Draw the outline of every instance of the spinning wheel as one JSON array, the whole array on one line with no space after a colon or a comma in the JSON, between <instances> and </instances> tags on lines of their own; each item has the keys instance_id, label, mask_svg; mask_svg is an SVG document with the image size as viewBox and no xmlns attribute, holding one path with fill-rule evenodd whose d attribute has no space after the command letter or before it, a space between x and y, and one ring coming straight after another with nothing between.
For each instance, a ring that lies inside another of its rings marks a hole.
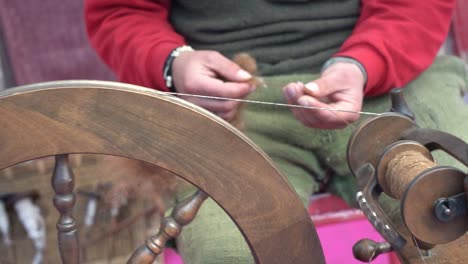
<instances>
[{"instance_id":1,"label":"spinning wheel","mask_svg":"<svg viewBox=\"0 0 468 264\"><path fill-rule=\"evenodd\" d=\"M229 214L244 236L257 263L324 263L323 256L315 229L307 212L293 190L265 154L243 135L226 123L208 112L176 98L167 96L155 91L125 84L93 81L64 81L31 85L5 91L0 96L0 169L6 168L21 162L47 156L57 155L57 165L52 182L56 194L54 202L61 215L57 225L62 263L79 263L77 227L71 213L74 204L73 175L66 165L65 153L89 153L121 156L154 164L192 183L212 198Z\"/></svg>"},{"instance_id":2,"label":"spinning wheel","mask_svg":"<svg viewBox=\"0 0 468 264\"><path fill-rule=\"evenodd\" d=\"M363 261L370 261L383 252L396 251L403 263L457 263L466 263L467 257L466 252L468 223L467 206L468 174L454 167L437 165L430 151L441 150L468 167L468 143L451 134L434 129L420 128L411 117L412 113L407 106L399 89L392 92L392 110L399 113L387 113L363 122L350 137L347 152L349 166L356 177L361 190L357 196L359 204L369 220L387 242L379 243L368 240L362 240L356 244L353 250L356 257ZM382 192L399 201L402 221L388 215L380 206L379 197Z\"/></svg>"}]
</instances>

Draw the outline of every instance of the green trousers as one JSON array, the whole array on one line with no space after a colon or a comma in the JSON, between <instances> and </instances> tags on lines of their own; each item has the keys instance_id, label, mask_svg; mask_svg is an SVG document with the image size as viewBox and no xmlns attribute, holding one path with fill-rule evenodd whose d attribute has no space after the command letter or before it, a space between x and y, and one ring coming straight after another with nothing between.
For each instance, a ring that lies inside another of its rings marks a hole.
<instances>
[{"instance_id":1,"label":"green trousers","mask_svg":"<svg viewBox=\"0 0 468 264\"><path fill-rule=\"evenodd\" d=\"M246 129L245 133L270 156L289 181L306 205L311 194L320 191L332 192L342 197L351 204L355 204L356 185L347 165L346 158L346 146L354 125L342 130L323 130L306 128L300 124L286 107L247 104L243 112ZM463 102L461 91L467 89L468 81L465 65L459 60L452 57L442 57L437 59L433 65L420 76L404 88L404 95L410 107L416 115L416 121L420 126L449 132L468 142L468 105ZM209 198L203 205L194 221L183 229L181 236L177 240L178 249L186 264L201 263L205 264L216 263L253 263L253 259L242 235L224 211ZM268 87L258 89L249 99L261 101L284 103L281 88L286 84L293 81L307 82L315 79L318 75L290 75L265 78ZM365 99L363 111L382 113L390 110L390 100L388 96ZM440 164L461 166L443 154L435 157ZM356 125L370 117L362 115ZM325 175L333 175L327 184Z\"/></svg>"}]
</instances>

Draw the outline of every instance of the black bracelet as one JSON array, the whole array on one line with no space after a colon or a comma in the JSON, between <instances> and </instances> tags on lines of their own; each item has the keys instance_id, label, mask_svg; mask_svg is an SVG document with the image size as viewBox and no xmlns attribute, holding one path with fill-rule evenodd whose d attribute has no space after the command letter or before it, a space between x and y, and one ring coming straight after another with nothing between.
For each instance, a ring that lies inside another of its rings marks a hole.
<instances>
[{"instance_id":1,"label":"black bracelet","mask_svg":"<svg viewBox=\"0 0 468 264\"><path fill-rule=\"evenodd\" d=\"M163 70L163 77L166 83L166 85L169 90L169 91L174 93L177 92L173 82L172 71L172 66L173 62L177 56L178 57L181 53L188 51L193 51L193 48L189 47L191 46L181 46L177 48L172 51L171 52L165 62Z\"/></svg>"}]
</instances>

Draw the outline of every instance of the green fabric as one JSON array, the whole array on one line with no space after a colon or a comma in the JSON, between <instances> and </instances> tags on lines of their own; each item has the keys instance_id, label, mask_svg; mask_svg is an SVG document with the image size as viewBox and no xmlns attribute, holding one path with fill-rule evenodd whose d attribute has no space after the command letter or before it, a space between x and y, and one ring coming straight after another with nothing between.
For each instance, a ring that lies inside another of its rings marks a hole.
<instances>
[{"instance_id":1,"label":"green fabric","mask_svg":"<svg viewBox=\"0 0 468 264\"><path fill-rule=\"evenodd\" d=\"M270 156L293 184L297 177L302 178L306 174L316 177L324 176L326 171L332 171L334 176L330 186L332 191L343 197L349 202L354 202L355 188L349 188L355 185L348 168L346 160L346 148L349 137L353 129L361 122L370 117L362 115L359 121L343 130L327 130L306 128L294 118L289 109L272 106L248 104L243 115L246 123L246 134ZM468 107L464 105L460 93L460 87L466 87L465 69L462 61L449 57L442 57L425 73L405 88L404 96L415 113L418 124L422 127L434 128L451 132L468 141L468 122L462 122L467 119ZM316 75L292 75L267 78L268 88L259 89L250 99L254 100L284 103L281 88L289 81L295 80L305 82L315 79ZM390 110L390 101L387 95L375 98L369 98L365 100L363 111L380 113ZM313 184L295 186L299 194L317 192L319 187L315 180ZM442 162L447 163L447 155L436 155Z\"/></svg>"},{"instance_id":2,"label":"green fabric","mask_svg":"<svg viewBox=\"0 0 468 264\"><path fill-rule=\"evenodd\" d=\"M260 71L263 76L295 73L319 69L323 63L335 53L351 33L359 15L360 0L251 0L247 1L237 0L206 0L202 1L184 0L173 0L170 15L171 25L196 49L217 50L229 57L240 51L249 53L257 59Z\"/></svg>"},{"instance_id":3,"label":"green fabric","mask_svg":"<svg viewBox=\"0 0 468 264\"><path fill-rule=\"evenodd\" d=\"M244 115L247 130L246 134L270 156L278 167L287 177L301 198L306 204L308 196L319 189L316 179L320 179L326 170L332 171L334 175L329 190L343 197L349 202L354 202L355 184L347 165L345 154L346 145L351 132L355 125L343 130L322 130L305 128L295 119L288 108L250 104L245 106ZM464 104L460 92L460 87L468 87L468 82L464 65L460 60L449 57L442 57L437 60L432 67L405 88L404 95L411 108L415 113L418 124L422 127L434 128L452 133L468 142L468 105ZM195 263L254 263L242 236L227 215L213 201L207 200L195 220L184 229L178 241L179 249L183 256L186 264ZM249 99L282 103L281 87L291 81L310 81L317 75L290 75L266 78L267 88L258 89ZM385 112L391 107L388 96L366 99L363 110L373 112ZM439 163L448 165L457 163L445 155L438 155L436 158ZM386 199L384 207L392 208L393 216L398 214L393 201ZM370 117L362 116L359 122Z\"/></svg>"}]
</instances>

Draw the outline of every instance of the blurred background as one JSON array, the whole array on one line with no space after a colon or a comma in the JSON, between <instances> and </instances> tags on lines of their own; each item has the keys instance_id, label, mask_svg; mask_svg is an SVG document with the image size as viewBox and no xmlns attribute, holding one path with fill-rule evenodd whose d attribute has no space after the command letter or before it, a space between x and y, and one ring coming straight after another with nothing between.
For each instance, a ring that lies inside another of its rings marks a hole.
<instances>
[{"instance_id":1,"label":"blurred background","mask_svg":"<svg viewBox=\"0 0 468 264\"><path fill-rule=\"evenodd\" d=\"M0 90L22 85L47 81L77 79L116 80L115 76L98 57L87 40L84 22L83 0L0 0ZM71 155L71 163L76 175L77 202L74 213L80 228L80 241L82 245L82 263L124 263L131 251L144 241L145 237L156 232L162 210L152 198L135 195L122 182L122 173L110 172L99 165L100 157L88 155ZM21 164L0 172L0 200L4 205L6 214L3 218L9 220L9 237L3 234L0 241L0 263L33 263L37 250L37 242L29 235L18 211L18 200L29 199L29 207L36 208L44 220L45 236L45 246L42 263L60 263L56 245L55 227L58 216L57 210L52 206L53 191L49 184L54 162L50 157ZM457 0L457 7L454 14L450 33L439 53L458 56L468 61L468 0ZM114 196L116 188L120 191L121 197ZM0 225L2 225L2 216L0 211Z\"/></svg>"},{"instance_id":2,"label":"blurred background","mask_svg":"<svg viewBox=\"0 0 468 264\"><path fill-rule=\"evenodd\" d=\"M84 22L84 0L0 0L0 91L16 86L48 81L77 79L116 80L115 76L100 60L88 42ZM81 258L82 263L125 263L130 253L150 235L157 233L162 208L158 208L153 198L137 195L122 178L129 176L109 169L109 165L101 166L103 157L88 155L72 155L69 160L75 175L75 188L77 201L74 208L74 215L80 230ZM0 225L8 220L8 236L0 227L0 263L60 263L57 247L56 228L58 213L52 202L54 193L50 183L54 165L54 158L47 158L24 163L0 172L0 200L7 215L0 214ZM33 213L42 215L43 224L38 217L31 223L25 223L21 218L34 218ZM44 231L44 234L28 232L28 225ZM25 205L21 207L20 201L26 201Z\"/></svg>"}]
</instances>

